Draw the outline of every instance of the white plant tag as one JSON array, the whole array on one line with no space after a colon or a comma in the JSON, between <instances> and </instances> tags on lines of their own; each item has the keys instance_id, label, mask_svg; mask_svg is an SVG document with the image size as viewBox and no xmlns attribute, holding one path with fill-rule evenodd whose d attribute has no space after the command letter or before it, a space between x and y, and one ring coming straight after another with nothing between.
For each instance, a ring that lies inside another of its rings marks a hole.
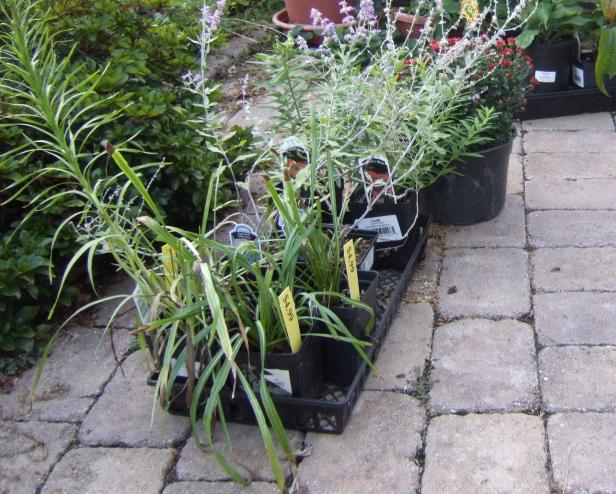
<instances>
[{"instance_id":1,"label":"white plant tag","mask_svg":"<svg viewBox=\"0 0 616 494\"><path fill-rule=\"evenodd\" d=\"M383 189L387 184L387 188L381 197L381 202L384 195L391 198L395 204L396 200L394 189L391 183L391 172L387 158L383 156L373 156L359 160L359 164L362 170L362 176L365 195L368 203L372 203L380 194Z\"/></svg>"},{"instance_id":2,"label":"white plant tag","mask_svg":"<svg viewBox=\"0 0 616 494\"><path fill-rule=\"evenodd\" d=\"M185 364L178 370L177 377L188 378L188 374L186 365ZM195 369L195 375L198 375L199 365L198 361L197 363L196 361L194 365ZM176 363L176 359L171 359L171 369Z\"/></svg>"},{"instance_id":3,"label":"white plant tag","mask_svg":"<svg viewBox=\"0 0 616 494\"><path fill-rule=\"evenodd\" d=\"M374 263L374 251L375 249L373 244L366 254L363 261L362 262L359 267L359 269L363 271L367 271L371 269Z\"/></svg>"},{"instance_id":4,"label":"white plant tag","mask_svg":"<svg viewBox=\"0 0 616 494\"><path fill-rule=\"evenodd\" d=\"M585 87L584 74L584 73L583 69L577 66L573 65L572 68L572 77L575 84L580 87L583 88Z\"/></svg>"},{"instance_id":5,"label":"white plant tag","mask_svg":"<svg viewBox=\"0 0 616 494\"><path fill-rule=\"evenodd\" d=\"M258 250L257 258L255 259L253 254L249 253L246 253L246 258L249 262L254 263L261 259L261 246L257 236L253 229L249 225L243 224L236 224L232 231L229 234L230 245L236 248L240 245L247 242L254 242Z\"/></svg>"},{"instance_id":6,"label":"white plant tag","mask_svg":"<svg viewBox=\"0 0 616 494\"><path fill-rule=\"evenodd\" d=\"M292 395L292 387L290 378L290 374L288 370L272 369L264 369L264 377L266 381L276 387L274 390L270 390L272 394L281 395Z\"/></svg>"},{"instance_id":7,"label":"white plant tag","mask_svg":"<svg viewBox=\"0 0 616 494\"><path fill-rule=\"evenodd\" d=\"M556 79L556 72L554 71L542 71L538 70L536 71L535 72L535 78L541 83L554 83Z\"/></svg>"},{"instance_id":8,"label":"white plant tag","mask_svg":"<svg viewBox=\"0 0 616 494\"><path fill-rule=\"evenodd\" d=\"M371 217L360 220L356 226L360 229L364 229L378 232L377 243L381 243L386 242L402 240L403 236L396 215L387 215L385 216Z\"/></svg>"}]
</instances>

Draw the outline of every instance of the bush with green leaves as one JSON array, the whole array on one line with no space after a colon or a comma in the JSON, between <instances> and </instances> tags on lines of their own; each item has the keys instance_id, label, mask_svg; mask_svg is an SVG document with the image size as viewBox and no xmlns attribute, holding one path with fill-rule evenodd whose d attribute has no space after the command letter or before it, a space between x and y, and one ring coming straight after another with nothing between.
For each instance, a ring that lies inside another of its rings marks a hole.
<instances>
[{"instance_id":1,"label":"bush with green leaves","mask_svg":"<svg viewBox=\"0 0 616 494\"><path fill-rule=\"evenodd\" d=\"M44 0L41 6L55 15L51 22L52 29L61 33L66 42L59 54L64 55L76 44L71 67L84 66L86 74L105 69L94 98L102 103L100 111L122 111L122 119L106 131L105 137L116 144L132 139L132 146L141 149L144 153L131 159L135 165L158 161L166 163L152 184L152 195L172 222L193 227L201 216L209 176L218 166L219 156L211 150L212 141L202 133L197 119L199 99L184 88L183 77L198 66L198 50L190 40L199 35L198 19L203 2L199 0L94 0L87 2L76 0ZM232 159L244 153L251 143L251 133L237 128L225 143L227 153ZM232 198L231 187L220 187L221 203ZM213 46L221 46L221 36L217 36ZM236 172L239 176L244 171L238 162Z\"/></svg>"},{"instance_id":2,"label":"bush with green leaves","mask_svg":"<svg viewBox=\"0 0 616 494\"><path fill-rule=\"evenodd\" d=\"M62 58L71 52L70 62L62 67L67 87L74 87L91 79L93 74L101 72L95 90L77 102L76 109L89 107L95 115L122 114L113 124L81 136L80 151L91 157L100 151L99 142L106 138L118 144L127 141L140 152L130 157L136 166L151 162L165 162L150 178L152 194L165 215L181 226L195 225L201 217L210 176L220 165L220 154L212 150L213 142L199 123L200 97L185 88L183 76L200 64L198 50L190 40L198 34L201 2L193 0L96 0L92 2L43 0L32 7L45 16L48 28L55 37L55 55ZM40 153L24 154L14 153L28 143L17 127L11 125L16 108L11 103L30 104L27 99L13 99L14 77L4 45L13 28L6 20L6 11L0 10L0 85L7 86L0 93L0 227L2 234L0 241L0 320L0 373L12 373L33 360L50 333L47 315L53 305L58 286L56 277L74 252L78 233L67 223L55 240L52 259L51 248L56 229L80 207L78 199L60 201L42 213L37 210L39 195L49 187L65 186L57 172L43 169L53 164L52 157ZM234 158L247 153L252 141L251 131L236 128L216 145L224 147L229 159L234 161L234 172L241 175L250 162ZM99 178L115 172L108 159L92 162L92 176ZM223 205L233 197L229 184L230 174L224 171L220 177L220 201ZM69 305L71 295L79 291L71 281L64 292L62 302ZM30 137L45 138L43 134L34 132Z\"/></svg>"}]
</instances>

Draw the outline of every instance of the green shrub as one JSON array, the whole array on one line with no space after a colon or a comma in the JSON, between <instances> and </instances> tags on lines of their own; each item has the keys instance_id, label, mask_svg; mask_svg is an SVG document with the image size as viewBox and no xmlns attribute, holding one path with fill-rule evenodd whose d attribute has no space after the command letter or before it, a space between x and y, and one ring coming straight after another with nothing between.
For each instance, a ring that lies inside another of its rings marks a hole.
<instances>
[{"instance_id":1,"label":"green shrub","mask_svg":"<svg viewBox=\"0 0 616 494\"><path fill-rule=\"evenodd\" d=\"M84 152L95 153L100 151L99 143L104 137L115 143L132 141L131 146L141 151L131 156L131 163L162 162L166 164L152 180L151 193L171 221L181 226L192 226L201 217L210 176L218 166L220 158L208 149L210 139L202 133L198 119L200 112L195 96L183 87L182 75L198 66L198 51L189 40L197 35L201 1L191 0L42 0L38 5L39 12L51 12L50 28L57 34L60 57L66 56L76 44L67 75L75 69L73 85L99 70L105 71L95 93L83 105L98 103L97 112L121 111L121 116L101 133L94 133L86 143ZM49 158L36 155L17 157L2 155L24 144L24 137L16 127L0 125L0 283L0 373L10 373L33 360L49 334L48 313L53 305L58 287L54 273L62 271L66 262L74 254L77 237L75 230L67 225L54 246L53 266L50 266L50 248L55 231L76 209L77 204L64 202L46 210L44 214L33 212L31 202L44 189L58 182L51 173L29 184L27 177L49 164ZM250 131L235 129L226 141L231 159L244 153L252 139ZM0 116L3 124L11 121L8 104L0 95ZM64 291L61 303L68 304L78 289L70 282ZM104 160L98 160L93 176L105 176L109 170ZM20 188L6 189L17 184L28 185L8 204L4 203ZM232 199L231 188L223 185L221 201ZM0 37L10 29L6 24L0 27ZM7 67L0 62L0 82ZM31 218L18 230L18 226L29 213ZM234 169L235 174L241 176L244 169ZM0 7L0 23L5 21Z\"/></svg>"}]
</instances>

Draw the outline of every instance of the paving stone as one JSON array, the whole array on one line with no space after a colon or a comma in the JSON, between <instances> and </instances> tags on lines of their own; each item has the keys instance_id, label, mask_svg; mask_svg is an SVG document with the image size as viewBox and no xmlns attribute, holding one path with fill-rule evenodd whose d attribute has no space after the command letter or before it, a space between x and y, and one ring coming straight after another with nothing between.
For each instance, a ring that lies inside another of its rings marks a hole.
<instances>
[{"instance_id":1,"label":"paving stone","mask_svg":"<svg viewBox=\"0 0 616 494\"><path fill-rule=\"evenodd\" d=\"M522 193L524 189L523 184L524 180L523 163L524 158L518 154L512 153L510 156L509 162L507 184L507 194L518 194Z\"/></svg>"},{"instance_id":2,"label":"paving stone","mask_svg":"<svg viewBox=\"0 0 616 494\"><path fill-rule=\"evenodd\" d=\"M237 125L243 128L247 128L252 126L255 133L263 133L268 130L278 112L271 106L272 100L268 98L262 98L249 104L248 108L244 107L233 115L226 124L231 127Z\"/></svg>"},{"instance_id":3,"label":"paving stone","mask_svg":"<svg viewBox=\"0 0 616 494\"><path fill-rule=\"evenodd\" d=\"M228 482L209 482L186 481L182 482L176 482L167 486L162 494L280 494L275 484L263 482L254 482L244 488L236 483Z\"/></svg>"},{"instance_id":4,"label":"paving stone","mask_svg":"<svg viewBox=\"0 0 616 494\"><path fill-rule=\"evenodd\" d=\"M509 195L506 199L503 211L494 219L468 226L454 227L447 233L446 242L446 247L525 247L526 242L524 205L522 197Z\"/></svg>"},{"instance_id":5,"label":"paving stone","mask_svg":"<svg viewBox=\"0 0 616 494\"><path fill-rule=\"evenodd\" d=\"M524 139L524 148L527 153L559 153L584 152L592 154L597 153L611 153L616 152L616 133L612 131L601 130L575 132L539 131L526 133Z\"/></svg>"},{"instance_id":6,"label":"paving stone","mask_svg":"<svg viewBox=\"0 0 616 494\"><path fill-rule=\"evenodd\" d=\"M562 291L593 290L616 291L616 248L607 247L597 248L580 248L569 247L565 248L548 248L538 249L532 253L531 260L535 287L541 291Z\"/></svg>"},{"instance_id":7,"label":"paving stone","mask_svg":"<svg viewBox=\"0 0 616 494\"><path fill-rule=\"evenodd\" d=\"M446 493L471 494L490 493L525 494L530 493L537 494L549 492L547 474L545 469L546 455L544 448L544 431L542 422L539 417L522 414L470 414L465 416L442 416L432 419L428 428L425 469L422 481L422 494L439 494Z\"/></svg>"},{"instance_id":8,"label":"paving stone","mask_svg":"<svg viewBox=\"0 0 616 494\"><path fill-rule=\"evenodd\" d=\"M465 319L446 324L436 329L434 336L431 379L433 383L430 393L430 410L436 413L475 412L498 411L516 412L535 409L538 404L538 390L534 338L532 328L527 324L512 320L495 321L476 319Z\"/></svg>"},{"instance_id":9,"label":"paving stone","mask_svg":"<svg viewBox=\"0 0 616 494\"><path fill-rule=\"evenodd\" d=\"M542 350L539 354L540 381L545 404L549 412L568 411L616 411L616 347L569 347L549 347Z\"/></svg>"},{"instance_id":10,"label":"paving stone","mask_svg":"<svg viewBox=\"0 0 616 494\"><path fill-rule=\"evenodd\" d=\"M582 413L565 413L551 416L548 420L548 433L553 473L558 492L568 492L584 494L607 493L616 493L616 438L616 414Z\"/></svg>"},{"instance_id":11,"label":"paving stone","mask_svg":"<svg viewBox=\"0 0 616 494\"><path fill-rule=\"evenodd\" d=\"M41 494L121 494L125 493L154 494L160 493L163 487L165 477L172 465L175 452L170 449L157 449L135 448L126 449L116 448L80 448L69 451L55 467L47 480Z\"/></svg>"},{"instance_id":12,"label":"paving stone","mask_svg":"<svg viewBox=\"0 0 616 494\"><path fill-rule=\"evenodd\" d=\"M237 424L229 424L229 432L233 447L233 453L229 452L219 427L215 433L215 445L227 458L233 464L242 472L241 466L247 467L254 475L254 480L275 481L271 469L258 427L254 426ZM217 481L230 480L230 476L224 472L212 454L208 449L200 450L193 435L182 450L176 468L176 472L178 480L205 481ZM288 431L289 439L294 450L300 450L303 438L301 433L294 431ZM290 466L281 453L280 458L285 467L286 473L291 474ZM206 444L205 440L201 439L202 444Z\"/></svg>"},{"instance_id":13,"label":"paving stone","mask_svg":"<svg viewBox=\"0 0 616 494\"><path fill-rule=\"evenodd\" d=\"M37 368L31 369L22 376L10 394L2 396L0 403L0 419L32 419L55 422L76 422L81 421L96 398L102 391L105 384L110 378L116 367L109 336L101 329L72 328L59 337L45 366L33 400L31 403L31 391ZM126 330L115 330L114 335L114 343L117 355L121 357L128 347L132 338Z\"/></svg>"},{"instance_id":14,"label":"paving stone","mask_svg":"<svg viewBox=\"0 0 616 494\"><path fill-rule=\"evenodd\" d=\"M616 180L607 179L586 179L577 181L565 180L531 180L526 182L526 204L529 209L613 209L616 205L613 200L616 195Z\"/></svg>"},{"instance_id":15,"label":"paving stone","mask_svg":"<svg viewBox=\"0 0 616 494\"><path fill-rule=\"evenodd\" d=\"M552 293L535 295L534 302L535 325L539 343L544 346L561 345L616 345L616 294L608 293L594 293L575 292L571 293Z\"/></svg>"},{"instance_id":16,"label":"paving stone","mask_svg":"<svg viewBox=\"0 0 616 494\"><path fill-rule=\"evenodd\" d=\"M565 211L553 210L551 211L534 211L528 214L528 228L530 244L535 248L546 247L566 247L570 246L587 247L616 246L616 211Z\"/></svg>"},{"instance_id":17,"label":"paving stone","mask_svg":"<svg viewBox=\"0 0 616 494\"><path fill-rule=\"evenodd\" d=\"M449 249L445 256L440 280L438 308L443 317L452 318L461 316L508 317L520 317L530 311L530 291L527 267L527 253L520 249L500 248L502 249Z\"/></svg>"},{"instance_id":18,"label":"paving stone","mask_svg":"<svg viewBox=\"0 0 616 494\"><path fill-rule=\"evenodd\" d=\"M432 307L426 303L403 305L395 318L376 362L378 375L372 372L365 385L365 389L377 389L404 390L415 389L417 378L422 375L427 360L430 356L430 352L434 319Z\"/></svg>"},{"instance_id":19,"label":"paving stone","mask_svg":"<svg viewBox=\"0 0 616 494\"><path fill-rule=\"evenodd\" d=\"M526 131L549 130L568 130L572 131L587 130L603 130L614 131L614 123L611 114L607 112L589 113L572 116L548 118L524 121L522 125Z\"/></svg>"},{"instance_id":20,"label":"paving stone","mask_svg":"<svg viewBox=\"0 0 616 494\"><path fill-rule=\"evenodd\" d=\"M76 426L68 424L63 424L36 422L6 422L0 422L0 493L29 494L36 492L50 470L73 440L76 432Z\"/></svg>"},{"instance_id":21,"label":"paving stone","mask_svg":"<svg viewBox=\"0 0 616 494\"><path fill-rule=\"evenodd\" d=\"M433 239L429 239L425 251L425 258L421 260L413 274L407 290L405 300L415 303L430 302L434 300L437 292L438 278L443 257L443 251L442 246Z\"/></svg>"},{"instance_id":22,"label":"paving stone","mask_svg":"<svg viewBox=\"0 0 616 494\"><path fill-rule=\"evenodd\" d=\"M189 418L171 415L157 407L153 422L151 420L154 395L154 388L147 385L148 370L141 353L137 352L128 357L122 366L124 373L118 371L107 386L103 394L92 408L84 420L79 433L79 441L90 446L115 446L120 445L134 447L169 447L177 444L186 438L191 428Z\"/></svg>"},{"instance_id":23,"label":"paving stone","mask_svg":"<svg viewBox=\"0 0 616 494\"><path fill-rule=\"evenodd\" d=\"M113 325L114 328L126 328L131 329L135 327L136 311L133 300L125 301L124 297L131 295L135 288L135 282L127 276L122 274L116 274L109 283L109 285L100 291L100 298L115 296L122 296L122 298L115 298L99 305L94 308L93 324L100 327L106 327L112 318L114 318Z\"/></svg>"},{"instance_id":24,"label":"paving stone","mask_svg":"<svg viewBox=\"0 0 616 494\"><path fill-rule=\"evenodd\" d=\"M525 175L528 180L545 179L555 181L559 179L585 179L616 178L616 163L613 158L613 154L593 154L590 161L587 153L546 154L542 153L532 153L525 156Z\"/></svg>"},{"instance_id":25,"label":"paving stone","mask_svg":"<svg viewBox=\"0 0 616 494\"><path fill-rule=\"evenodd\" d=\"M522 137L521 137L519 132L518 131L518 135L514 138L512 148L512 154L523 155L524 153L524 149Z\"/></svg>"},{"instance_id":26,"label":"paving stone","mask_svg":"<svg viewBox=\"0 0 616 494\"><path fill-rule=\"evenodd\" d=\"M307 442L312 444L312 454L303 460L299 467L299 479L309 494L352 494L409 493L416 492L419 487L419 468L413 459L421 446L420 434L425 422L425 412L411 396L397 393L363 391L343 435L333 435L308 433Z\"/></svg>"}]
</instances>

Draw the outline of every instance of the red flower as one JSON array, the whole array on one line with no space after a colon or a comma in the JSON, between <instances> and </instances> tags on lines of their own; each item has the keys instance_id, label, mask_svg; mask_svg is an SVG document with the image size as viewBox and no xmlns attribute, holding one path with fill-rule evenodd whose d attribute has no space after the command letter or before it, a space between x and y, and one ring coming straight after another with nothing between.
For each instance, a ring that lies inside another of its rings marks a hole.
<instances>
[{"instance_id":1,"label":"red flower","mask_svg":"<svg viewBox=\"0 0 616 494\"><path fill-rule=\"evenodd\" d=\"M517 42L515 38L513 37L508 37L506 41L507 41L508 44L512 46L516 46Z\"/></svg>"},{"instance_id":2,"label":"red flower","mask_svg":"<svg viewBox=\"0 0 616 494\"><path fill-rule=\"evenodd\" d=\"M403 65L409 65L411 64L411 60L407 59L404 59L403 61Z\"/></svg>"},{"instance_id":3,"label":"red flower","mask_svg":"<svg viewBox=\"0 0 616 494\"><path fill-rule=\"evenodd\" d=\"M530 64L531 62L532 64L532 58L530 56L526 55L525 54L524 58L526 62Z\"/></svg>"},{"instance_id":4,"label":"red flower","mask_svg":"<svg viewBox=\"0 0 616 494\"><path fill-rule=\"evenodd\" d=\"M510 48L506 48L502 50L502 54L505 56L509 57L513 57L514 53L514 50Z\"/></svg>"},{"instance_id":5,"label":"red flower","mask_svg":"<svg viewBox=\"0 0 616 494\"><path fill-rule=\"evenodd\" d=\"M504 67L507 68L511 65L509 61L505 60L503 60L499 63Z\"/></svg>"},{"instance_id":6,"label":"red flower","mask_svg":"<svg viewBox=\"0 0 616 494\"><path fill-rule=\"evenodd\" d=\"M533 74L530 79L532 85L535 86L539 85L540 84L539 82Z\"/></svg>"},{"instance_id":7,"label":"red flower","mask_svg":"<svg viewBox=\"0 0 616 494\"><path fill-rule=\"evenodd\" d=\"M487 69L491 71L492 70L496 67L495 66L493 63L488 63L487 65Z\"/></svg>"},{"instance_id":8,"label":"red flower","mask_svg":"<svg viewBox=\"0 0 616 494\"><path fill-rule=\"evenodd\" d=\"M501 48L505 47L506 45L505 41L501 40L503 39L497 39L495 45L496 43L496 47Z\"/></svg>"},{"instance_id":9,"label":"red flower","mask_svg":"<svg viewBox=\"0 0 616 494\"><path fill-rule=\"evenodd\" d=\"M433 40L432 42L431 40L430 46L432 51L437 52L440 50L440 45L439 41Z\"/></svg>"},{"instance_id":10,"label":"red flower","mask_svg":"<svg viewBox=\"0 0 616 494\"><path fill-rule=\"evenodd\" d=\"M457 37L451 37L446 41L448 41L448 45L450 46L454 45L459 42L461 38Z\"/></svg>"}]
</instances>

